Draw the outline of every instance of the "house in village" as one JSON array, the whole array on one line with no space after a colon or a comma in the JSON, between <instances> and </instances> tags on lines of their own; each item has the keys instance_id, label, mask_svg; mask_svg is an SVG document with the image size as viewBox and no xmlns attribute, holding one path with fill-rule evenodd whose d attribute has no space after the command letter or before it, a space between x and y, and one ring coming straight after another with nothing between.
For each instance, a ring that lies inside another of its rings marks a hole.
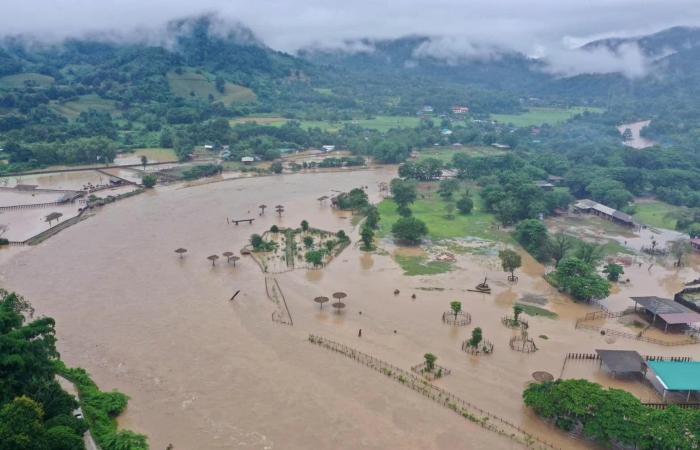
<instances>
[{"instance_id":1,"label":"house in village","mask_svg":"<svg viewBox=\"0 0 700 450\"><path fill-rule=\"evenodd\" d=\"M691 246L696 250L700 251L700 238L691 238L690 241Z\"/></svg>"},{"instance_id":2,"label":"house in village","mask_svg":"<svg viewBox=\"0 0 700 450\"><path fill-rule=\"evenodd\" d=\"M589 199L584 199L576 202L573 206L574 212L593 214L620 225L630 227L636 227L637 225L631 216L621 212L612 208Z\"/></svg>"},{"instance_id":3,"label":"house in village","mask_svg":"<svg viewBox=\"0 0 700 450\"><path fill-rule=\"evenodd\" d=\"M551 191L553 190L555 186L551 183L547 181L541 180L537 181L535 181L535 185L544 191Z\"/></svg>"},{"instance_id":4,"label":"house in village","mask_svg":"<svg viewBox=\"0 0 700 450\"><path fill-rule=\"evenodd\" d=\"M335 150L335 145L322 145L322 150L327 153Z\"/></svg>"},{"instance_id":5,"label":"house in village","mask_svg":"<svg viewBox=\"0 0 700 450\"><path fill-rule=\"evenodd\" d=\"M255 160L255 158L251 156L245 156L241 158L241 162L245 165L251 165Z\"/></svg>"},{"instance_id":6,"label":"house in village","mask_svg":"<svg viewBox=\"0 0 700 450\"><path fill-rule=\"evenodd\" d=\"M565 180L564 177L552 175L549 175L547 178L548 181L553 184L557 186L561 185L563 184Z\"/></svg>"},{"instance_id":7,"label":"house in village","mask_svg":"<svg viewBox=\"0 0 700 450\"><path fill-rule=\"evenodd\" d=\"M455 114L468 114L469 112L469 108L465 106L453 106L452 109L452 113Z\"/></svg>"}]
</instances>

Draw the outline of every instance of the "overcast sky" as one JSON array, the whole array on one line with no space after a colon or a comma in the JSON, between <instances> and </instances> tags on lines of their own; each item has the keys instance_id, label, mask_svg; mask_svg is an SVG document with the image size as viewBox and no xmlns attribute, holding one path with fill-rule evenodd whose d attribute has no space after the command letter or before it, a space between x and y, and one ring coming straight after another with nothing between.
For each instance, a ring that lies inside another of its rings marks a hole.
<instances>
[{"instance_id":1,"label":"overcast sky","mask_svg":"<svg viewBox=\"0 0 700 450\"><path fill-rule=\"evenodd\" d=\"M216 13L224 18L238 21L251 28L260 39L273 48L290 52L309 45L337 45L347 39L367 37L374 38L389 38L412 34L424 34L444 37L437 51L473 53L476 43L479 48L491 45L513 49L528 54L561 59L565 49L594 38L616 35L633 35L651 32L675 25L700 25L700 0L342 0L20 0L0 0L0 34L30 33L41 37L54 39L110 29L128 37L135 28L157 28L172 19L205 13ZM638 63L636 55L625 55L620 58L623 65Z\"/></svg>"}]
</instances>

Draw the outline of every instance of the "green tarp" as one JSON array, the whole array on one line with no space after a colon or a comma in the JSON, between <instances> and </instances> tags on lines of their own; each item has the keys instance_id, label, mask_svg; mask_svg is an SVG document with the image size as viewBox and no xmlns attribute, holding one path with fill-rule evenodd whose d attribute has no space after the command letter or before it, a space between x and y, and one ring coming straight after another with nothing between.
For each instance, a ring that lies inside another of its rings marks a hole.
<instances>
[{"instance_id":1,"label":"green tarp","mask_svg":"<svg viewBox=\"0 0 700 450\"><path fill-rule=\"evenodd\" d=\"M700 362L684 362L662 361L650 361L646 363L653 370L656 375L665 386L666 390L673 391L700 391Z\"/></svg>"}]
</instances>

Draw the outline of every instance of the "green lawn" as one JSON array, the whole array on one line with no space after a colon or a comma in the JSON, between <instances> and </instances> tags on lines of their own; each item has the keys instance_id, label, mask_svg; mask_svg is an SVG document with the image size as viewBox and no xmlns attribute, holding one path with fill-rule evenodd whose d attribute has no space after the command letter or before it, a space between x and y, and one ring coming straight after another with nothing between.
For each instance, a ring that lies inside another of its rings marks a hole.
<instances>
[{"instance_id":1,"label":"green lawn","mask_svg":"<svg viewBox=\"0 0 700 450\"><path fill-rule=\"evenodd\" d=\"M394 258L404 271L404 275L410 276L425 275L434 275L449 272L454 267L451 263L442 261L428 261L426 257L414 256L409 256L395 255Z\"/></svg>"},{"instance_id":2,"label":"green lawn","mask_svg":"<svg viewBox=\"0 0 700 450\"><path fill-rule=\"evenodd\" d=\"M543 308L529 304L521 303L515 303L523 308L523 313L532 316L540 316L553 319L557 319L558 315L553 312Z\"/></svg>"},{"instance_id":3,"label":"green lawn","mask_svg":"<svg viewBox=\"0 0 700 450\"><path fill-rule=\"evenodd\" d=\"M116 102L112 100L104 99L96 95L91 95L80 96L77 100L60 103L53 103L51 106L56 112L70 119L76 119L82 112L86 112L91 109L99 111L105 111L113 114L116 110Z\"/></svg>"},{"instance_id":4,"label":"green lawn","mask_svg":"<svg viewBox=\"0 0 700 450\"><path fill-rule=\"evenodd\" d=\"M174 72L168 72L167 77L169 86L174 95L185 98L190 98L194 97L200 100L208 101L210 94L216 101L220 101L228 105L235 103L247 103L256 101L257 97L253 91L246 87L227 82L226 81L223 94L216 89L213 75L209 75L190 71L186 71L181 74Z\"/></svg>"},{"instance_id":5,"label":"green lawn","mask_svg":"<svg viewBox=\"0 0 700 450\"><path fill-rule=\"evenodd\" d=\"M454 238L477 237L485 240L498 241L509 241L510 237L505 233L498 230L495 217L490 213L484 212L480 197L475 193L471 193L475 203L475 209L468 215L462 215L455 211L453 220L446 218L445 205L446 203L435 194L426 194L427 198L418 200L410 207L415 217L425 222L429 231L429 237L434 240ZM391 234L391 227L399 217L396 211L396 204L390 199L385 199L378 206L381 217L379 233L383 237Z\"/></svg>"},{"instance_id":6,"label":"green lawn","mask_svg":"<svg viewBox=\"0 0 700 450\"><path fill-rule=\"evenodd\" d=\"M436 147L430 148L420 151L418 156L418 160L421 160L429 158L435 158L444 163L451 163L454 154L460 153L472 156L480 156L495 155L505 153L504 151L493 147L485 146L464 146L462 147Z\"/></svg>"},{"instance_id":7,"label":"green lawn","mask_svg":"<svg viewBox=\"0 0 700 450\"><path fill-rule=\"evenodd\" d=\"M528 127L546 124L557 124L565 121L571 118L575 115L587 111L597 113L603 112L603 108L583 107L561 108L539 107L529 108L527 112L520 114L492 114L490 119L503 123L512 124L518 127Z\"/></svg>"},{"instance_id":8,"label":"green lawn","mask_svg":"<svg viewBox=\"0 0 700 450\"><path fill-rule=\"evenodd\" d=\"M30 83L40 87L48 87L54 83L54 79L53 77L36 73L20 73L22 74L17 74L0 77L0 89L19 89L24 87L26 83Z\"/></svg>"},{"instance_id":9,"label":"green lawn","mask_svg":"<svg viewBox=\"0 0 700 450\"><path fill-rule=\"evenodd\" d=\"M675 230L676 224L676 214L681 212L684 208L666 203L661 201L647 201L634 204L635 210L634 218L643 224L657 228L662 228L671 230Z\"/></svg>"}]
</instances>

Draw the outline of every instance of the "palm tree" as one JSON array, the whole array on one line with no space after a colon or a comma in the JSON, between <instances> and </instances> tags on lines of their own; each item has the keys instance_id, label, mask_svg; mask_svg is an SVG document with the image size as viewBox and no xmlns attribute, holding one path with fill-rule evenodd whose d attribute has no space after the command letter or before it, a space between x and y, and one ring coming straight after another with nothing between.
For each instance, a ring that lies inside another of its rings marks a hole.
<instances>
[{"instance_id":1,"label":"palm tree","mask_svg":"<svg viewBox=\"0 0 700 450\"><path fill-rule=\"evenodd\" d=\"M264 215L264 212L267 207L268 206L264 204L260 204L262 205L259 205L260 213L261 216Z\"/></svg>"},{"instance_id":2,"label":"palm tree","mask_svg":"<svg viewBox=\"0 0 700 450\"><path fill-rule=\"evenodd\" d=\"M207 257L208 260L212 261L212 266L215 266L215 261L219 259L219 256L215 254Z\"/></svg>"},{"instance_id":3,"label":"palm tree","mask_svg":"<svg viewBox=\"0 0 700 450\"><path fill-rule=\"evenodd\" d=\"M179 257L182 258L187 251L185 248L179 248L175 250L175 253L179 254Z\"/></svg>"}]
</instances>

